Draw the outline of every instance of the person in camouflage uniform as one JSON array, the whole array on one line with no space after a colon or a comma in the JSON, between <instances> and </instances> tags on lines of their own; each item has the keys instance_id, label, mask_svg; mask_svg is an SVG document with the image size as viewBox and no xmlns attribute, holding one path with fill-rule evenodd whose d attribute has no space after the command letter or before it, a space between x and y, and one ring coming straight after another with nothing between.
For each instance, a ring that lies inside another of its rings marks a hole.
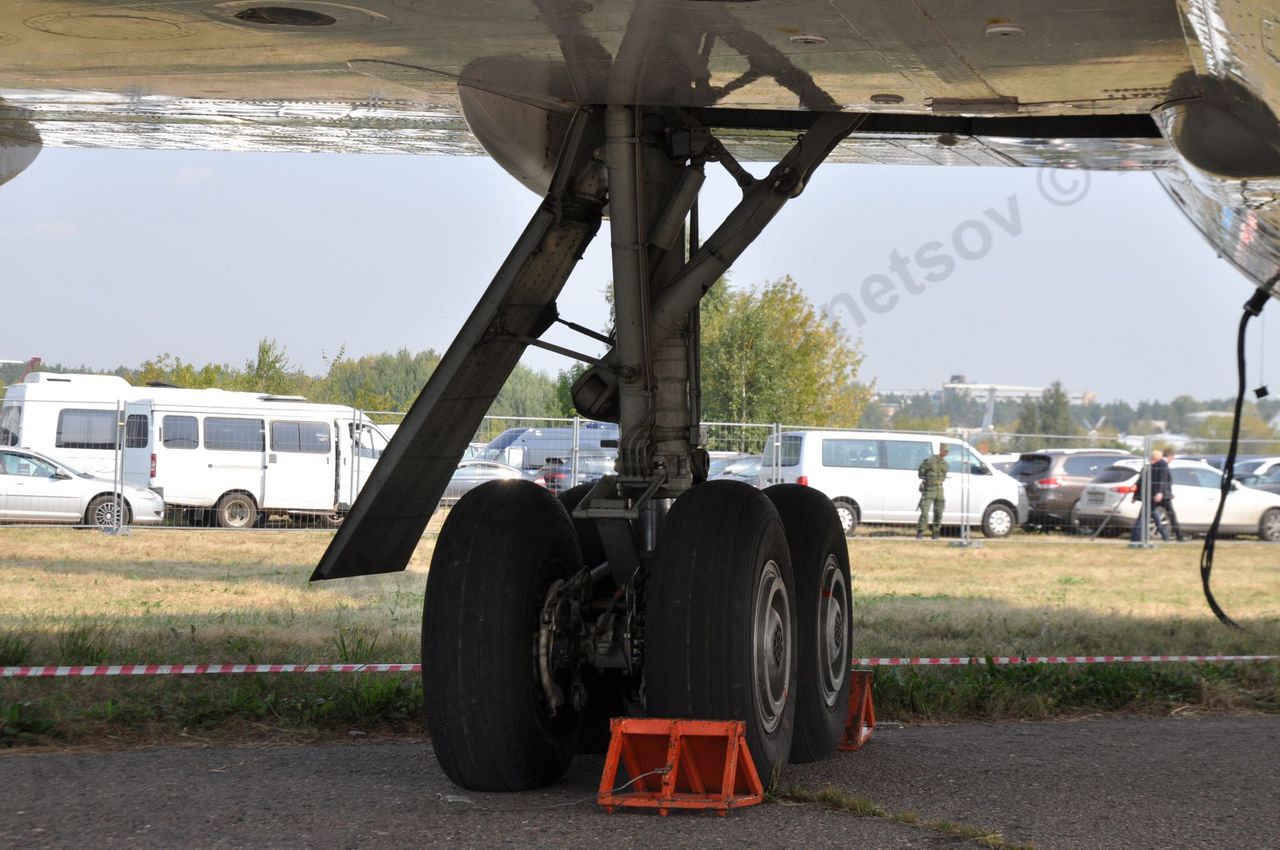
<instances>
[{"instance_id":1,"label":"person in camouflage uniform","mask_svg":"<svg viewBox=\"0 0 1280 850\"><path fill-rule=\"evenodd\" d=\"M922 539L928 522L928 516L931 505L933 510L933 523L930 527L932 539L938 539L940 533L945 502L943 485L948 473L947 461L948 447L946 443L941 443L937 454L927 457L918 468L918 476L921 480L919 488L921 496L919 503L920 514L917 525L917 539Z\"/></svg>"}]
</instances>

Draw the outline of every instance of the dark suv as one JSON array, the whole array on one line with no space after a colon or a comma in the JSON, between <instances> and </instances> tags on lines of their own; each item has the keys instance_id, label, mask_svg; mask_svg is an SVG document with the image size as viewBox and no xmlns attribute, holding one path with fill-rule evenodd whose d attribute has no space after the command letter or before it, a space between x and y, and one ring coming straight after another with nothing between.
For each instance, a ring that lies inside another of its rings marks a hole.
<instances>
[{"instance_id":1,"label":"dark suv","mask_svg":"<svg viewBox=\"0 0 1280 850\"><path fill-rule=\"evenodd\" d=\"M1068 527L1072 525L1072 510L1084 487L1102 471L1120 459L1133 457L1131 453L1116 449L1048 449L1042 451L1022 453L1008 473L1025 485L1030 506L1030 513L1027 524L1033 526Z\"/></svg>"}]
</instances>

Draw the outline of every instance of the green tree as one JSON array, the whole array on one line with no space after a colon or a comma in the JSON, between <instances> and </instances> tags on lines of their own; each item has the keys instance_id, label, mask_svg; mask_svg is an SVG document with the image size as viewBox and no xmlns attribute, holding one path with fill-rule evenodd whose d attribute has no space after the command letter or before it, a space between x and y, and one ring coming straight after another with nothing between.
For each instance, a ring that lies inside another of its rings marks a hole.
<instances>
[{"instance_id":1,"label":"green tree","mask_svg":"<svg viewBox=\"0 0 1280 850\"><path fill-rule=\"evenodd\" d=\"M893 430L903 431L936 433L946 431L951 425L949 418L945 415L931 416L913 416L903 411L899 411L893 418L891 426Z\"/></svg>"},{"instance_id":2,"label":"green tree","mask_svg":"<svg viewBox=\"0 0 1280 850\"><path fill-rule=\"evenodd\" d=\"M1123 401L1114 401L1102 406L1099 415L1105 418L1105 425L1119 433L1128 433L1131 425L1135 418L1135 412L1132 406ZM1091 421L1097 421L1096 417Z\"/></svg>"},{"instance_id":3,"label":"green tree","mask_svg":"<svg viewBox=\"0 0 1280 850\"><path fill-rule=\"evenodd\" d=\"M919 394L900 398L898 407L891 419L889 426L892 430L919 432L939 432L946 431L952 423L949 417L940 411L932 396L927 394Z\"/></svg>"},{"instance_id":4,"label":"green tree","mask_svg":"<svg viewBox=\"0 0 1280 850\"><path fill-rule=\"evenodd\" d=\"M1242 412L1240 434L1241 454L1271 454L1280 449L1280 445L1276 441L1278 436L1275 430L1262 418L1254 402L1247 402ZM1215 416L1205 418L1195 423L1190 433L1200 440L1201 450L1207 453L1225 453L1232 429L1233 416Z\"/></svg>"},{"instance_id":5,"label":"green tree","mask_svg":"<svg viewBox=\"0 0 1280 850\"><path fill-rule=\"evenodd\" d=\"M405 412L417 397L440 362L440 356L433 349L414 353L404 348L396 352L366 355L355 359L346 358L345 349L341 348L330 362L326 377L302 381L306 396L315 400L350 405L366 411ZM556 414L555 383L547 375L518 364L490 408L490 415L543 417Z\"/></svg>"},{"instance_id":6,"label":"green tree","mask_svg":"<svg viewBox=\"0 0 1280 850\"><path fill-rule=\"evenodd\" d=\"M1049 435L1069 436L1078 434L1080 429L1073 416L1068 395L1064 391L1060 381L1054 381L1041 397L1038 404L1038 433Z\"/></svg>"},{"instance_id":7,"label":"green tree","mask_svg":"<svg viewBox=\"0 0 1280 850\"><path fill-rule=\"evenodd\" d=\"M786 277L749 290L735 290L722 283L714 286L702 305L703 417L707 421L776 422L822 426L851 426L858 421L872 391L856 381L863 354L838 323L820 314L800 291L794 280Z\"/></svg>"},{"instance_id":8,"label":"green tree","mask_svg":"<svg viewBox=\"0 0 1280 850\"><path fill-rule=\"evenodd\" d=\"M1029 396L1021 400L1019 404L1017 417L1013 424L1013 430L1020 435L1034 435L1043 433L1040 423L1040 408L1037 400ZM1020 437L1013 441L1016 449L1021 450L1030 449L1038 445L1039 441L1025 437Z\"/></svg>"},{"instance_id":9,"label":"green tree","mask_svg":"<svg viewBox=\"0 0 1280 850\"><path fill-rule=\"evenodd\" d=\"M889 427L889 419L884 406L879 399L873 398L867 402L857 423L857 428L875 430L883 430Z\"/></svg>"},{"instance_id":10,"label":"green tree","mask_svg":"<svg viewBox=\"0 0 1280 850\"><path fill-rule=\"evenodd\" d=\"M330 361L327 375L308 390L308 395L316 400L352 405L363 410L405 411L421 391L441 358L432 349L415 353L403 348L393 353L369 354L356 359L346 358L344 348Z\"/></svg>"},{"instance_id":11,"label":"green tree","mask_svg":"<svg viewBox=\"0 0 1280 850\"><path fill-rule=\"evenodd\" d=\"M180 358L166 352L144 362L135 370L127 370L123 377L135 386L147 385L155 383L187 388L204 388L230 386L236 382L239 376L236 371L226 364L207 364L198 368L192 364L183 362Z\"/></svg>"},{"instance_id":12,"label":"green tree","mask_svg":"<svg viewBox=\"0 0 1280 850\"><path fill-rule=\"evenodd\" d=\"M1130 420L1129 426L1126 433L1130 435L1141 436L1158 434L1162 432L1162 429L1156 425L1154 421L1148 418L1135 418Z\"/></svg>"},{"instance_id":13,"label":"green tree","mask_svg":"<svg viewBox=\"0 0 1280 850\"><path fill-rule=\"evenodd\" d=\"M249 391L281 395L296 394L301 388L304 376L302 370L293 366L288 358L284 347L279 345L275 339L262 338L258 343L256 357L246 361L244 371L233 380L232 384L235 388Z\"/></svg>"},{"instance_id":14,"label":"green tree","mask_svg":"<svg viewBox=\"0 0 1280 850\"><path fill-rule=\"evenodd\" d=\"M544 417L555 414L556 400L556 383L545 374L531 369L519 363L500 391L489 411L490 415L501 416Z\"/></svg>"},{"instance_id":15,"label":"green tree","mask_svg":"<svg viewBox=\"0 0 1280 850\"><path fill-rule=\"evenodd\" d=\"M557 373L555 384L555 415L563 417L571 417L577 415L577 411L573 404L571 389L573 384L587 369L587 365L583 363L576 363L567 369L561 370Z\"/></svg>"},{"instance_id":16,"label":"green tree","mask_svg":"<svg viewBox=\"0 0 1280 850\"><path fill-rule=\"evenodd\" d=\"M1193 420L1189 418L1190 414L1206 409L1203 403L1187 395L1180 395L1172 400L1169 405L1168 422L1168 430L1175 432L1187 432L1191 428Z\"/></svg>"},{"instance_id":17,"label":"green tree","mask_svg":"<svg viewBox=\"0 0 1280 850\"><path fill-rule=\"evenodd\" d=\"M944 392L940 409L940 413L948 418L951 423L956 426L973 428L981 425L986 411L987 402L985 393L978 393L974 395L956 392Z\"/></svg>"},{"instance_id":18,"label":"green tree","mask_svg":"<svg viewBox=\"0 0 1280 850\"><path fill-rule=\"evenodd\" d=\"M1021 400L1014 428L1018 434L1034 435L1074 436L1080 433L1080 428L1073 413L1068 395L1063 391L1061 382L1055 381L1038 399L1030 396Z\"/></svg>"}]
</instances>

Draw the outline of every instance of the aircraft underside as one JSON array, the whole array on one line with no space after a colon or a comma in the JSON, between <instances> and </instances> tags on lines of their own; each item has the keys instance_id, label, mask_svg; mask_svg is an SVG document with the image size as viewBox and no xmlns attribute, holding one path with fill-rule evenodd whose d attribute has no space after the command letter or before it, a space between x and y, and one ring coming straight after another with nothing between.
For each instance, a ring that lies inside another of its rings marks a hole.
<instances>
[{"instance_id":1,"label":"aircraft underside","mask_svg":"<svg viewBox=\"0 0 1280 850\"><path fill-rule=\"evenodd\" d=\"M470 437L522 354L556 319L555 300L607 213L613 259L615 326L607 351L572 388L582 415L620 423L618 474L560 497L515 481L479 487L454 506L436 544L427 590L422 643L428 718L437 755L449 776L467 788L520 789L555 781L576 751L602 746L607 716L628 713L745 719L751 751L766 777L790 760L820 759L834 750L847 708L852 602L847 546L833 506L816 492L790 484L765 491L707 479L707 454L700 445L699 300L825 161L1149 170L1223 255L1268 289L1280 270L1280 16L1260 3L1190 0L959 4L937 0L724 0L471 0L364 0L358 5L325 2L16 0L0 9L0 183L21 172L44 144L69 146L486 153L544 199L401 426L314 574L323 580L404 569ZM743 198L725 220L704 228L696 209L706 169L723 168L737 180ZM740 161L778 162L765 178L752 178Z\"/></svg>"}]
</instances>

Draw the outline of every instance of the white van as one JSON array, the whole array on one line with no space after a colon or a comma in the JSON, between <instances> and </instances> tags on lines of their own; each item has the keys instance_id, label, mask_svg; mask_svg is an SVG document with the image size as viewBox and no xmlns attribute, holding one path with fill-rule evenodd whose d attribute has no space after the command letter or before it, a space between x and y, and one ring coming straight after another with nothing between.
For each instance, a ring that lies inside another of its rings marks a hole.
<instances>
[{"instance_id":1,"label":"white van","mask_svg":"<svg viewBox=\"0 0 1280 850\"><path fill-rule=\"evenodd\" d=\"M115 376L32 372L22 382L8 387L0 407L0 446L27 448L53 458L91 475L110 479L116 473L119 421L122 405L155 389L134 387L122 378ZM142 423L134 421L132 425L135 433Z\"/></svg>"},{"instance_id":2,"label":"white van","mask_svg":"<svg viewBox=\"0 0 1280 850\"><path fill-rule=\"evenodd\" d=\"M29 448L108 478L121 463L125 482L155 490L170 505L198 520L207 518L224 527L247 527L269 513L318 516L335 523L350 506L387 443L387 437L359 411L342 405L310 403L300 397L206 389L132 386L119 377L33 373L23 383L10 387L0 408L0 444Z\"/></svg>"},{"instance_id":3,"label":"white van","mask_svg":"<svg viewBox=\"0 0 1280 850\"><path fill-rule=\"evenodd\" d=\"M220 404L146 399L126 405L127 420L150 423L137 440L127 439L124 455L125 481L154 489L172 506L190 509L196 519L207 518L224 528L248 527L269 514L312 515L331 523L338 523L365 483L388 440L361 412L339 405L309 403L301 399L266 396L238 404ZM217 390L192 390L200 394Z\"/></svg>"},{"instance_id":4,"label":"white van","mask_svg":"<svg viewBox=\"0 0 1280 850\"><path fill-rule=\"evenodd\" d=\"M944 485L944 525L979 527L987 537L1005 537L1026 520L1029 508L1024 487L1010 476L993 468L980 453L959 439L895 432L849 431L794 431L772 437L761 466L760 487L778 483L796 483L817 488L834 501L847 535L852 535L859 523L913 525L918 521L919 487L918 468L923 460L938 451L939 444L947 444L949 474Z\"/></svg>"},{"instance_id":5,"label":"white van","mask_svg":"<svg viewBox=\"0 0 1280 850\"><path fill-rule=\"evenodd\" d=\"M538 469L548 464L569 462L575 451L574 427L513 427L505 430L486 445L481 455L482 459L496 461L522 469ZM588 420L581 420L578 430L576 447L578 451L599 455L615 452L619 435L618 424Z\"/></svg>"}]
</instances>

